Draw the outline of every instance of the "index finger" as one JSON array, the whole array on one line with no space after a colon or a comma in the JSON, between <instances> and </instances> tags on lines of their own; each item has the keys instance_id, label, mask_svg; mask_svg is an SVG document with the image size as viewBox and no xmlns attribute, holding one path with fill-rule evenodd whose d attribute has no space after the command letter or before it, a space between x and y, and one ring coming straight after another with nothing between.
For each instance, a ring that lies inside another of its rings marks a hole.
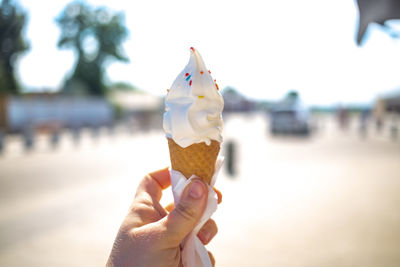
<instances>
[{"instance_id":1,"label":"index finger","mask_svg":"<svg viewBox=\"0 0 400 267\"><path fill-rule=\"evenodd\" d=\"M155 198L158 202L161 198L162 194L162 190L166 188L171 184L169 171L167 167L163 169L152 172L145 176L143 180L140 183L137 191L137 195L143 194L144 193L150 195L151 198Z\"/></svg>"},{"instance_id":2,"label":"index finger","mask_svg":"<svg viewBox=\"0 0 400 267\"><path fill-rule=\"evenodd\" d=\"M149 176L153 178L160 186L162 190L165 189L171 185L170 174L168 167L162 169L149 173Z\"/></svg>"}]
</instances>

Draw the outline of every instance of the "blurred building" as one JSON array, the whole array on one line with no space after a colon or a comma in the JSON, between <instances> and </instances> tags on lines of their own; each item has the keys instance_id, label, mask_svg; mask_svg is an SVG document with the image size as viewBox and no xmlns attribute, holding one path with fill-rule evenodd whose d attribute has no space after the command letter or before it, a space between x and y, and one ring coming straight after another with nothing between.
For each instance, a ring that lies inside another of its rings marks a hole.
<instances>
[{"instance_id":1,"label":"blurred building","mask_svg":"<svg viewBox=\"0 0 400 267\"><path fill-rule=\"evenodd\" d=\"M257 106L256 102L250 100L236 90L230 87L228 87L223 90L222 89L222 94L224 101L224 112L233 112L237 111L242 112L250 111L254 110Z\"/></svg>"},{"instance_id":2,"label":"blurred building","mask_svg":"<svg viewBox=\"0 0 400 267\"><path fill-rule=\"evenodd\" d=\"M383 117L385 113L391 112L400 114L400 90L393 92L379 98L378 99L375 104L374 110L374 114L378 116L382 115Z\"/></svg>"},{"instance_id":3,"label":"blurred building","mask_svg":"<svg viewBox=\"0 0 400 267\"><path fill-rule=\"evenodd\" d=\"M161 128L162 124L162 117L164 106L164 101L162 97L156 96L146 93L142 91L134 90L118 90L117 88L112 90L109 98L118 111L118 116L120 120L128 122L134 124L143 130L157 129Z\"/></svg>"},{"instance_id":4,"label":"blurred building","mask_svg":"<svg viewBox=\"0 0 400 267\"><path fill-rule=\"evenodd\" d=\"M99 127L111 124L114 117L112 107L108 101L103 98L97 97L78 97L62 95L55 93L37 93L18 96L2 96L0 102L0 126L7 132L44 131L54 132L64 128Z\"/></svg>"},{"instance_id":5,"label":"blurred building","mask_svg":"<svg viewBox=\"0 0 400 267\"><path fill-rule=\"evenodd\" d=\"M304 135L309 136L311 129L311 122L309 109L300 99L299 95L297 91L290 91L283 99L273 104L269 112L270 116L270 132L275 135L276 134L289 134Z\"/></svg>"},{"instance_id":6,"label":"blurred building","mask_svg":"<svg viewBox=\"0 0 400 267\"><path fill-rule=\"evenodd\" d=\"M382 129L389 129L392 139L397 139L399 133L400 125L400 89L398 91L388 94L379 98L376 102L373 111L373 115L375 122L376 128L378 131L382 131Z\"/></svg>"},{"instance_id":7,"label":"blurred building","mask_svg":"<svg viewBox=\"0 0 400 267\"><path fill-rule=\"evenodd\" d=\"M395 95L390 96L383 99L383 100L385 104L386 110L397 113L400 113L400 92Z\"/></svg>"},{"instance_id":8,"label":"blurred building","mask_svg":"<svg viewBox=\"0 0 400 267\"><path fill-rule=\"evenodd\" d=\"M111 94L110 99L113 103L117 104L127 112L130 113L134 113L140 111L150 111L159 110L163 108L163 99L160 97L138 91L118 90L114 90Z\"/></svg>"}]
</instances>

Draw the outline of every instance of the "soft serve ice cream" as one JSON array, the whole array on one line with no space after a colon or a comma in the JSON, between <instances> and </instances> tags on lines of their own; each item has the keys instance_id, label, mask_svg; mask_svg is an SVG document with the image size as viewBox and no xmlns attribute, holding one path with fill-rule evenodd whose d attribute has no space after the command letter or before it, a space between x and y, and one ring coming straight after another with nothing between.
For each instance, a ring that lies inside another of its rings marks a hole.
<instances>
[{"instance_id":1,"label":"soft serve ice cream","mask_svg":"<svg viewBox=\"0 0 400 267\"><path fill-rule=\"evenodd\" d=\"M190 58L189 62L182 72L177 77L169 90L165 100L165 110L163 124L167 137L172 139L179 145L184 148L196 143L200 143L205 142L208 146L214 140L220 143L222 142L222 136L221 134L223 126L222 117L222 112L224 104L223 99L219 91L218 86L213 79L209 71L206 67L201 56L195 48L190 48Z\"/></svg>"},{"instance_id":2,"label":"soft serve ice cream","mask_svg":"<svg viewBox=\"0 0 400 267\"><path fill-rule=\"evenodd\" d=\"M213 187L216 181L218 172L222 163L222 159L217 159L221 144L223 123L222 121L223 99L218 90L218 86L212 78L201 57L197 50L191 48L190 60L188 64L175 80L168 93L165 100L165 109L163 125L168 141L171 163L170 177L175 203L178 203L184 189L194 177L199 177L208 184L208 195L207 204L203 214L195 228L184 240L181 245L182 249L181 253L183 266L188 267L213 267L207 250L197 236L199 231L217 209L217 197Z\"/></svg>"}]
</instances>

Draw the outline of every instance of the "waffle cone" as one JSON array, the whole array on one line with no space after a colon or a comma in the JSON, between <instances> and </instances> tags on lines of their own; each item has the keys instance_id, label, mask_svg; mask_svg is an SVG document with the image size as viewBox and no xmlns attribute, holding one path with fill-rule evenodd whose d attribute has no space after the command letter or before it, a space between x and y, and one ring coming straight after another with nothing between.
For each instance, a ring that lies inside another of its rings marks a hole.
<instances>
[{"instance_id":1,"label":"waffle cone","mask_svg":"<svg viewBox=\"0 0 400 267\"><path fill-rule=\"evenodd\" d=\"M181 147L170 138L168 138L168 142L170 154L172 169L181 172L188 180L193 174L203 179L206 183L210 184L213 175L215 170L215 165L216 161L220 148L220 143L212 139L210 146L205 143L199 143L193 144L185 148Z\"/></svg>"}]
</instances>

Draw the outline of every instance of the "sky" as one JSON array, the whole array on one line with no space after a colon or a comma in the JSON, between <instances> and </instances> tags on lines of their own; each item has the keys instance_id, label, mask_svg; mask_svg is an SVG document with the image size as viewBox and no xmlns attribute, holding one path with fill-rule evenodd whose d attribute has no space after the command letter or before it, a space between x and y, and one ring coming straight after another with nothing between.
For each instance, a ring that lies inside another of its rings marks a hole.
<instances>
[{"instance_id":1,"label":"sky","mask_svg":"<svg viewBox=\"0 0 400 267\"><path fill-rule=\"evenodd\" d=\"M107 69L107 76L110 81L125 81L155 95L163 95L189 60L189 49L192 45L199 51L220 88L233 87L248 97L254 99L277 100L293 89L298 90L302 99L308 104L321 105L360 103L372 103L378 96L400 88L400 38L394 39L374 25L368 30L366 41L360 48L355 42L358 14L355 2L351 0L295 0L265 1L248 0L244 1L224 0L181 1L175 0L165 1L87 0L92 6L106 6L115 11L123 11L130 34L123 46L125 53L130 58L130 63L113 63ZM71 50L59 50L56 45L60 32L54 20L71 0L19 0L20 6L30 14L26 32L31 47L30 51L21 56L18 63L18 75L26 88L40 89L44 88L59 89L73 68L76 58Z\"/></svg>"}]
</instances>

